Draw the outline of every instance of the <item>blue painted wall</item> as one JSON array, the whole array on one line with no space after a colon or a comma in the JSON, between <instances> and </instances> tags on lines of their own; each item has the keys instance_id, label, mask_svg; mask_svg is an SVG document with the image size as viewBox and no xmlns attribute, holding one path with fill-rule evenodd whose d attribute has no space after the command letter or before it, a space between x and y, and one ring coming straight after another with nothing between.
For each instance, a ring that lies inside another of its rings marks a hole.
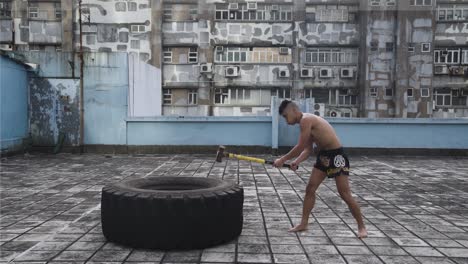
<instances>
[{"instance_id":1,"label":"blue painted wall","mask_svg":"<svg viewBox=\"0 0 468 264\"><path fill-rule=\"evenodd\" d=\"M341 141L342 145L346 147L367 148L417 148L440 149L468 149L468 119L378 119L356 118L351 119L347 118L329 118L327 119L334 128ZM293 146L297 143L299 132L299 125L289 126L282 120L280 121L279 142L279 146Z\"/></svg>"},{"instance_id":2,"label":"blue painted wall","mask_svg":"<svg viewBox=\"0 0 468 264\"><path fill-rule=\"evenodd\" d=\"M28 134L28 84L26 67L0 54L0 147L2 152L7 152L21 149L23 140Z\"/></svg>"},{"instance_id":3,"label":"blue painted wall","mask_svg":"<svg viewBox=\"0 0 468 264\"><path fill-rule=\"evenodd\" d=\"M227 145L250 146L271 146L272 136L271 117L187 117L183 118L173 117L161 117L157 118L137 118L128 120L128 145Z\"/></svg>"},{"instance_id":4,"label":"blue painted wall","mask_svg":"<svg viewBox=\"0 0 468 264\"><path fill-rule=\"evenodd\" d=\"M85 134L84 141L85 144L92 144L125 145L127 137L126 132L127 103L128 89L128 62L127 53L85 53L84 84L84 107L85 111L84 116L84 130Z\"/></svg>"}]
</instances>

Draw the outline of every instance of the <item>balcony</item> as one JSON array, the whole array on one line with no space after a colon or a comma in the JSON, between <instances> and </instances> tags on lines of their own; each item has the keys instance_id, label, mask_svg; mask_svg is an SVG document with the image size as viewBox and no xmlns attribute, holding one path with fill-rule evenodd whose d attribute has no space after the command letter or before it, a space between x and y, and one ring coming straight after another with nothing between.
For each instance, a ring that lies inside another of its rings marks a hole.
<instances>
[{"instance_id":1,"label":"balcony","mask_svg":"<svg viewBox=\"0 0 468 264\"><path fill-rule=\"evenodd\" d=\"M273 24L269 23L237 23L217 22L215 25L215 30L212 36L214 41L218 45L231 45L247 44L255 46L282 45L288 46L293 44L293 23L277 23Z\"/></svg>"},{"instance_id":2,"label":"balcony","mask_svg":"<svg viewBox=\"0 0 468 264\"><path fill-rule=\"evenodd\" d=\"M53 21L29 21L29 43L50 44L58 44L62 42L62 23Z\"/></svg>"}]
</instances>

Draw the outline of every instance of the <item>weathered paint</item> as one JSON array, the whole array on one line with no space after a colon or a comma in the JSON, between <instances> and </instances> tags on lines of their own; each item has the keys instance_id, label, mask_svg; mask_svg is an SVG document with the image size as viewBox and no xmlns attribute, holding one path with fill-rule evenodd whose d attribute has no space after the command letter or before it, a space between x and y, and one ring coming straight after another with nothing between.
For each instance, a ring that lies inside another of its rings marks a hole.
<instances>
[{"instance_id":1,"label":"weathered paint","mask_svg":"<svg viewBox=\"0 0 468 264\"><path fill-rule=\"evenodd\" d=\"M86 50L90 51L109 52L113 51L135 53L144 61L149 61L151 58L150 34L151 30L151 5L149 0L124 1L120 2L101 0L89 0L83 1L82 8L89 11L89 21L84 21L83 28L84 35L83 40L83 45ZM75 31L76 39L79 39L79 32ZM79 43L76 43L78 48Z\"/></svg>"},{"instance_id":2,"label":"weathered paint","mask_svg":"<svg viewBox=\"0 0 468 264\"><path fill-rule=\"evenodd\" d=\"M2 153L9 152L21 149L23 143L23 139L28 136L28 102L27 67L0 54L0 150Z\"/></svg>"},{"instance_id":3,"label":"weathered paint","mask_svg":"<svg viewBox=\"0 0 468 264\"><path fill-rule=\"evenodd\" d=\"M69 146L75 146L79 144L79 83L80 79L61 79L57 78L51 79L43 78L32 75L29 81L30 97L30 126L33 144L37 146L49 146L57 144L60 132L65 135L64 145Z\"/></svg>"},{"instance_id":4,"label":"weathered paint","mask_svg":"<svg viewBox=\"0 0 468 264\"><path fill-rule=\"evenodd\" d=\"M65 137L64 146L76 146L79 142L79 61L72 53L26 52L16 53L20 54L24 61L37 65L37 69L34 73L29 75L30 105L30 131L34 145L45 146L56 145L60 133L64 133Z\"/></svg>"}]
</instances>

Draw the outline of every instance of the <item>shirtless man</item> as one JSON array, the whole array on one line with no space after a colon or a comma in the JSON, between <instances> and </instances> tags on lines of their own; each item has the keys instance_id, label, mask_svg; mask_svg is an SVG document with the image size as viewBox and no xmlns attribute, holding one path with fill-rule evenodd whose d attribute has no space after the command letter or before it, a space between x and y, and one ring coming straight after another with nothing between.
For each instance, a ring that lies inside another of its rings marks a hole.
<instances>
[{"instance_id":1,"label":"shirtless man","mask_svg":"<svg viewBox=\"0 0 468 264\"><path fill-rule=\"evenodd\" d=\"M320 117L309 113L302 113L294 102L288 100L284 100L279 107L279 114L283 116L289 125L300 124L300 137L297 145L288 153L280 158L276 159L273 166L280 167L287 161L295 157L297 157L291 164L291 168L295 171L300 163L308 158L311 153L317 151L313 148L313 144L317 145L318 151L317 159L309 179L304 200L301 223L289 230L291 232L295 232L302 231L307 229L309 217L315 203L315 194L318 187L326 177L331 178L335 178L337 188L341 197L346 203L357 222L358 228L358 237L363 238L367 237L367 233L359 206L352 196L350 190L348 178L349 174L349 161L333 128L327 121Z\"/></svg>"}]
</instances>

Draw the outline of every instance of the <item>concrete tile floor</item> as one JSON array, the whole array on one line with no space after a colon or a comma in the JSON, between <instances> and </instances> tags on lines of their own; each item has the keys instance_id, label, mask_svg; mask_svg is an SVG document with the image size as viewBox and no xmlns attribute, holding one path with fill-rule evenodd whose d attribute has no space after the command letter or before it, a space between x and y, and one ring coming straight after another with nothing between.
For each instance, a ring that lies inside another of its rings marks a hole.
<instances>
[{"instance_id":1,"label":"concrete tile floor","mask_svg":"<svg viewBox=\"0 0 468 264\"><path fill-rule=\"evenodd\" d=\"M340 200L333 180L326 179L320 188L309 231L297 234L287 233L288 228L300 219L305 188L314 159L302 164L297 173L242 161L213 162L213 155L121 155L111 156L90 154L82 155L60 154L9 157L1 159L0 263L149 263L379 263L468 263L468 158L443 157L351 156L352 174L350 178L353 193L361 206L369 232L369 238L362 240L356 238L356 225L344 202ZM105 185L126 179L164 175L208 177L237 181L244 187L245 193L243 233L236 241L204 250L180 251L137 250L106 242L100 228L100 190Z\"/></svg>"}]
</instances>

